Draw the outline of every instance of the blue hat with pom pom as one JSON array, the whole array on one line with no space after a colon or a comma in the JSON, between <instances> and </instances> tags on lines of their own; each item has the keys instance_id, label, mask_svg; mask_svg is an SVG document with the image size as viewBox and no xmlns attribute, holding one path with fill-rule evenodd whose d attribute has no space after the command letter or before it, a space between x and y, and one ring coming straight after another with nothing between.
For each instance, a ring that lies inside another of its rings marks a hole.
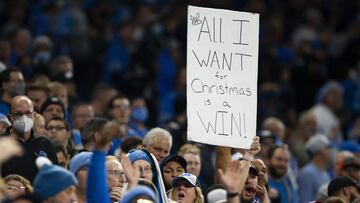
<instances>
[{"instance_id":1,"label":"blue hat with pom pom","mask_svg":"<svg viewBox=\"0 0 360 203\"><path fill-rule=\"evenodd\" d=\"M63 168L58 166L51 163L50 160L44 157L38 157L36 160L36 165L38 166L39 170L34 180L34 193L40 198L44 200L55 195L72 186L77 186L78 182L73 173L70 172Z\"/></svg>"}]
</instances>

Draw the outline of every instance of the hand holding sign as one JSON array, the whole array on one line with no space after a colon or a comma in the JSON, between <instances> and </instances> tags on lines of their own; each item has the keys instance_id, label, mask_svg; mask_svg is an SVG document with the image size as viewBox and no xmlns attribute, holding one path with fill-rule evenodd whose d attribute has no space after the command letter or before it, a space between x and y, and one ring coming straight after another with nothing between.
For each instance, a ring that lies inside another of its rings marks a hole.
<instances>
[{"instance_id":1,"label":"hand holding sign","mask_svg":"<svg viewBox=\"0 0 360 203\"><path fill-rule=\"evenodd\" d=\"M258 136L255 136L253 139L253 141L250 147L250 149L246 150L246 152L245 153L250 155L253 156L254 156L261 150L260 139Z\"/></svg>"}]
</instances>

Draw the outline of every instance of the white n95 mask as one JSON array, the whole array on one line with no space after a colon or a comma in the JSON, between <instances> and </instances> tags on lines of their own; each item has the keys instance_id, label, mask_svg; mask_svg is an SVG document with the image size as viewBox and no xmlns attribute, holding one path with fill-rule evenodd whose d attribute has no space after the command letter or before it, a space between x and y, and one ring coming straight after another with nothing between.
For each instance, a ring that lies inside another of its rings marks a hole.
<instances>
[{"instance_id":1,"label":"white n95 mask","mask_svg":"<svg viewBox=\"0 0 360 203\"><path fill-rule=\"evenodd\" d=\"M33 125L33 120L30 118L24 115L20 117L19 117L14 120L13 126L19 134L23 134L30 131L32 129Z\"/></svg>"}]
</instances>

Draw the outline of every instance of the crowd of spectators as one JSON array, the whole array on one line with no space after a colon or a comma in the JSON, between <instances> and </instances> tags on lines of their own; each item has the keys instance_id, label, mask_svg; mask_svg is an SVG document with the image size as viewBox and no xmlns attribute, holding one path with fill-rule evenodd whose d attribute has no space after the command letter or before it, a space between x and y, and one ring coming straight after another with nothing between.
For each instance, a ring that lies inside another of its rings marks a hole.
<instances>
[{"instance_id":1,"label":"crowd of spectators","mask_svg":"<svg viewBox=\"0 0 360 203\"><path fill-rule=\"evenodd\" d=\"M0 161L1 168L0 202L65 202L133 202L137 200L162 203L174 201L186 203L255 202L307 203L312 201L327 202L360 202L360 156L360 3L356 0L294 0L290 1L268 0L194 0L190 1L176 0L2 0L0 4ZM187 142L186 93L186 46L188 5L253 12L260 13L257 132L250 149L234 149Z\"/></svg>"}]
</instances>

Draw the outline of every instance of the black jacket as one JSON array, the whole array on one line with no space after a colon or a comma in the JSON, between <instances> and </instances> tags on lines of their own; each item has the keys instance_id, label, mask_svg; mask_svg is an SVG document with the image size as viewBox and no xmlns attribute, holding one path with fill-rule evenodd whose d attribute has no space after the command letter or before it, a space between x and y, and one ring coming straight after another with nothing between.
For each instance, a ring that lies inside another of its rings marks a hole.
<instances>
[{"instance_id":1,"label":"black jacket","mask_svg":"<svg viewBox=\"0 0 360 203\"><path fill-rule=\"evenodd\" d=\"M1 173L2 177L4 177L11 174L15 174L20 175L28 179L32 183L38 171L35 161L38 156L44 156L48 158L53 164L58 164L56 152L54 147L48 139L44 137L35 137L33 131L31 131L31 135L29 139L24 142L20 140L18 141L23 148L23 155L19 157L13 157L9 160L4 163L1 167ZM0 151L1 154L1 148Z\"/></svg>"}]
</instances>

